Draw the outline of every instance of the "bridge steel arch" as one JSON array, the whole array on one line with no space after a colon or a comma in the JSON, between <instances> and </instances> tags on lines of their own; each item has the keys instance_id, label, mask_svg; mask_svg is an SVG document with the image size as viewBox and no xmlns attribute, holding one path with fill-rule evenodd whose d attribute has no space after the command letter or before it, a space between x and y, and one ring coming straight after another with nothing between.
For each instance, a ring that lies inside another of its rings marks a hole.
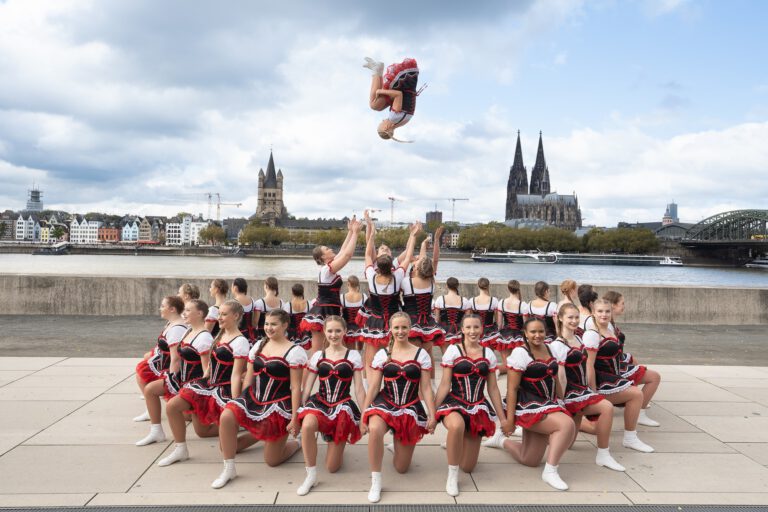
<instances>
[{"instance_id":1,"label":"bridge steel arch","mask_svg":"<svg viewBox=\"0 0 768 512\"><path fill-rule=\"evenodd\" d=\"M768 241L768 210L735 210L717 214L701 221L688 230L683 242L764 242Z\"/></svg>"}]
</instances>

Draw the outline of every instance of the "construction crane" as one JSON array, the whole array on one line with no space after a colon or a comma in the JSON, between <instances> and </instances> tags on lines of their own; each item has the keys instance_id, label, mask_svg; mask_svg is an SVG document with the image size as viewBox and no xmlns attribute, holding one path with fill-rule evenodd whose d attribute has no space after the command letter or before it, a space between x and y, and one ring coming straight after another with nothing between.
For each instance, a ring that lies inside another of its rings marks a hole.
<instances>
[{"instance_id":1,"label":"construction crane","mask_svg":"<svg viewBox=\"0 0 768 512\"><path fill-rule=\"evenodd\" d=\"M391 203L390 222L390 226L391 228L394 223L394 209L395 201L402 201L404 200L391 196L387 198Z\"/></svg>"},{"instance_id":2,"label":"construction crane","mask_svg":"<svg viewBox=\"0 0 768 512\"><path fill-rule=\"evenodd\" d=\"M233 206L238 207L242 206L242 203L226 203L222 202L220 193L211 193L207 193L208 199L208 218L211 219L211 213L213 202L213 196L216 196L216 220L219 221L221 220L221 206Z\"/></svg>"},{"instance_id":3,"label":"construction crane","mask_svg":"<svg viewBox=\"0 0 768 512\"><path fill-rule=\"evenodd\" d=\"M448 200L452 202L452 211L451 222L455 222L455 205L456 201L469 201L469 198L446 198L446 200Z\"/></svg>"}]
</instances>

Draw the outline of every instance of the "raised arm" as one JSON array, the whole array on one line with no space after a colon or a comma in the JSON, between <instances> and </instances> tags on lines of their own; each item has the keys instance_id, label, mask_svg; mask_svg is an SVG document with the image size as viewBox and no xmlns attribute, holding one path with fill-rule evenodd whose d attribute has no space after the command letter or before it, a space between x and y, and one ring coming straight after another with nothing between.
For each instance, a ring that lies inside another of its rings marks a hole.
<instances>
[{"instance_id":1,"label":"raised arm","mask_svg":"<svg viewBox=\"0 0 768 512\"><path fill-rule=\"evenodd\" d=\"M392 100L392 105L391 109L396 112L400 112L402 109L403 94L401 91L389 89L376 89L376 97L385 96L389 96Z\"/></svg>"},{"instance_id":2,"label":"raised arm","mask_svg":"<svg viewBox=\"0 0 768 512\"><path fill-rule=\"evenodd\" d=\"M333 271L337 273L340 270L350 261L354 253L361 225L359 221L353 216L349 224L349 229L347 236L340 252L334 259Z\"/></svg>"},{"instance_id":3,"label":"raised arm","mask_svg":"<svg viewBox=\"0 0 768 512\"><path fill-rule=\"evenodd\" d=\"M445 230L444 226L439 226L436 230L433 236L433 253L432 257L433 261L433 266L434 274L437 275L438 263L439 263L440 251L441 239L443 234Z\"/></svg>"},{"instance_id":4,"label":"raised arm","mask_svg":"<svg viewBox=\"0 0 768 512\"><path fill-rule=\"evenodd\" d=\"M408 240L405 249L398 258L399 266L406 269L413 259L413 254L415 249L416 237L422 228L422 224L418 221L410 226L410 231Z\"/></svg>"},{"instance_id":5,"label":"raised arm","mask_svg":"<svg viewBox=\"0 0 768 512\"><path fill-rule=\"evenodd\" d=\"M375 242L375 228L367 210L366 210L365 214L366 222L366 237L365 260L365 267L373 266L375 258L375 250L374 246Z\"/></svg>"}]
</instances>

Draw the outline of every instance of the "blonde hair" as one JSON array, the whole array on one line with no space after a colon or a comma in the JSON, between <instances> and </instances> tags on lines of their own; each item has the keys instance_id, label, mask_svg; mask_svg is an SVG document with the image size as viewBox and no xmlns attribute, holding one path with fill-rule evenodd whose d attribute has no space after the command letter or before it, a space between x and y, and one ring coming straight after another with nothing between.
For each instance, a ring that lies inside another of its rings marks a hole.
<instances>
[{"instance_id":1,"label":"blonde hair","mask_svg":"<svg viewBox=\"0 0 768 512\"><path fill-rule=\"evenodd\" d=\"M232 299L228 299L222 303L221 308L227 307L229 311L235 315L236 319L235 325L237 326L242 318L244 314L244 310L242 306L239 301ZM213 344L217 345L219 341L222 337L224 333L224 329L220 329L214 340Z\"/></svg>"},{"instance_id":2,"label":"blonde hair","mask_svg":"<svg viewBox=\"0 0 768 512\"><path fill-rule=\"evenodd\" d=\"M391 332L391 326L393 321L397 319L404 318L407 322L410 328L411 324L411 319L407 312L399 311L393 314L389 319L390 331L390 337L388 347L386 350L387 354L387 362L391 361L392 352L395 340L394 336Z\"/></svg>"}]
</instances>

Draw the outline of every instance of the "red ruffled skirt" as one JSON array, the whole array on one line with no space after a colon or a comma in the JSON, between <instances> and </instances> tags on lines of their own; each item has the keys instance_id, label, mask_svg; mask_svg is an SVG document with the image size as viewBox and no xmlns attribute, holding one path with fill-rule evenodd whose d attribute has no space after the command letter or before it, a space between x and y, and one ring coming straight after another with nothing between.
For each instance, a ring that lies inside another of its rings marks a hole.
<instances>
[{"instance_id":1,"label":"red ruffled skirt","mask_svg":"<svg viewBox=\"0 0 768 512\"><path fill-rule=\"evenodd\" d=\"M392 404L384 398L382 394L379 394L363 415L362 421L367 424L371 416L377 416L383 419L393 432L394 438L406 445L415 445L428 432L426 428L427 422L427 415L420 401L418 401L408 406L399 407Z\"/></svg>"},{"instance_id":2,"label":"red ruffled skirt","mask_svg":"<svg viewBox=\"0 0 768 512\"><path fill-rule=\"evenodd\" d=\"M416 60L412 58L407 58L402 61L403 62L390 64L387 68L383 76L383 82L382 87L385 89L390 89L393 81L397 78L399 74L412 71L418 71L418 65Z\"/></svg>"},{"instance_id":3,"label":"red ruffled skirt","mask_svg":"<svg viewBox=\"0 0 768 512\"><path fill-rule=\"evenodd\" d=\"M436 419L441 422L445 417L454 412L461 414L464 419L467 432L474 436L493 436L496 429L496 416L492 414L493 409L487 400L475 405L466 404L460 401L451 395L448 395L436 412Z\"/></svg>"},{"instance_id":4,"label":"red ruffled skirt","mask_svg":"<svg viewBox=\"0 0 768 512\"><path fill-rule=\"evenodd\" d=\"M135 371L139 378L145 383L149 383L163 378L163 373L156 373L150 366L148 360L141 360L137 365Z\"/></svg>"},{"instance_id":5,"label":"red ruffled skirt","mask_svg":"<svg viewBox=\"0 0 768 512\"><path fill-rule=\"evenodd\" d=\"M214 424L219 424L220 417L221 413L228 402L231 398L229 395L230 387L229 383L217 386L210 386L206 382L201 380L188 384L179 391L179 396L190 404L191 412L197 416L200 422L205 425Z\"/></svg>"},{"instance_id":6,"label":"red ruffled skirt","mask_svg":"<svg viewBox=\"0 0 768 512\"><path fill-rule=\"evenodd\" d=\"M352 444L356 443L361 437L359 421L360 415L355 402L349 401L333 406L328 406L311 396L303 408L299 409L298 417L300 421L310 415L315 417L318 422L318 429L326 441L338 444L345 442Z\"/></svg>"}]
</instances>

